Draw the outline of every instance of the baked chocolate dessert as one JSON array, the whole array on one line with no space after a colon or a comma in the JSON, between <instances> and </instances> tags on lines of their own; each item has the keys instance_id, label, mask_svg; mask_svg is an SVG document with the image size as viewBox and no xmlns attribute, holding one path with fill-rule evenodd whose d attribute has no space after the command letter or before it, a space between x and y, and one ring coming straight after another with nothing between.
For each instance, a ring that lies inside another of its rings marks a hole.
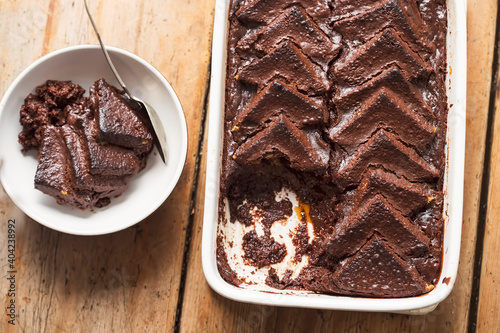
<instances>
[{"instance_id":1,"label":"baked chocolate dessert","mask_svg":"<svg viewBox=\"0 0 500 333\"><path fill-rule=\"evenodd\" d=\"M408 297L421 295L433 289L440 276L443 241L443 183L448 106L445 87L446 69L446 1L383 0L232 0L230 4L227 49L226 94L217 252L218 270L226 281L235 285L259 285L279 289L292 289L363 297Z\"/></svg>"},{"instance_id":2,"label":"baked chocolate dessert","mask_svg":"<svg viewBox=\"0 0 500 333\"><path fill-rule=\"evenodd\" d=\"M124 94L101 79L91 87L90 98L83 97L85 90L80 86L69 81L49 81L36 88L36 94L30 94L25 100L20 113L20 120L24 130L18 135L23 152L33 149L38 150L39 162L35 177L35 188L55 198L59 204L66 204L82 209L93 207L103 207L109 204L112 198L120 195L127 189L130 179L146 166L147 157L152 149L152 135L142 120L135 114Z\"/></svg>"},{"instance_id":3,"label":"baked chocolate dessert","mask_svg":"<svg viewBox=\"0 0 500 333\"><path fill-rule=\"evenodd\" d=\"M151 151L153 144L153 139L150 132L136 111L127 103L125 95L119 92L116 88L109 85L103 79L99 79L90 89L90 100L95 111L95 119L99 127L98 138L101 141L132 149L139 155Z\"/></svg>"}]
</instances>

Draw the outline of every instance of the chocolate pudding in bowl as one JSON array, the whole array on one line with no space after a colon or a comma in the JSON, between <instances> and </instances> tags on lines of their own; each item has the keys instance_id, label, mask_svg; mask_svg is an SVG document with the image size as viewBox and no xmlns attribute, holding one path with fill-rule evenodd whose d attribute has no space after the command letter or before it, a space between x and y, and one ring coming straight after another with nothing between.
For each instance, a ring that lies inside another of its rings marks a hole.
<instances>
[{"instance_id":1,"label":"chocolate pudding in bowl","mask_svg":"<svg viewBox=\"0 0 500 333\"><path fill-rule=\"evenodd\" d=\"M163 203L173 190L182 172L187 152L187 127L180 102L167 80L150 64L132 53L112 47L109 48L110 54L132 93L145 100L156 109L167 134L167 148L170 153L166 165L149 140L149 135L119 90L112 88L119 86L98 45L79 45L55 51L41 58L26 68L13 82L0 102L0 157L2 161L0 180L7 194L18 208L35 221L58 231L80 235L96 235L114 232L131 226L143 220ZM26 104L24 124L20 124L20 111L26 99ZM52 197L35 188L33 179L37 173L37 187L51 193ZM39 164L38 146L44 151ZM22 153L19 138L27 151ZM43 85L37 93L36 84ZM56 159L51 155L57 150ZM18 137L23 130L27 133Z\"/></svg>"},{"instance_id":2,"label":"chocolate pudding in bowl","mask_svg":"<svg viewBox=\"0 0 500 333\"><path fill-rule=\"evenodd\" d=\"M35 175L35 188L55 198L59 204L65 204L82 209L94 207L100 208L110 204L111 198L120 196L128 187L128 183L138 172L146 167L147 158L153 147L152 135L145 124L128 103L126 95L109 84L103 79L99 79L90 87L90 97L83 97L85 90L80 86L69 81L56 81L50 80L36 88L36 93L27 96L20 112L20 122L23 126L23 131L18 135L23 153L35 148L38 152L39 163Z\"/></svg>"}]
</instances>

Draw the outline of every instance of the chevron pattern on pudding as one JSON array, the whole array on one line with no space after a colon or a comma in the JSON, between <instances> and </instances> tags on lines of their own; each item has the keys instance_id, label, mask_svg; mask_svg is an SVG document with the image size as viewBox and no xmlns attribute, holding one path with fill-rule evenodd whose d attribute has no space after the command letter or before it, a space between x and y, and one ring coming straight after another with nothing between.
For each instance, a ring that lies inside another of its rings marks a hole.
<instances>
[{"instance_id":1,"label":"chevron pattern on pudding","mask_svg":"<svg viewBox=\"0 0 500 333\"><path fill-rule=\"evenodd\" d=\"M411 267L394 252L387 243L375 235L354 256L349 258L339 271L334 275L333 279L336 286L347 294L382 297L406 297L419 295L429 291L429 287L415 268Z\"/></svg>"},{"instance_id":2,"label":"chevron pattern on pudding","mask_svg":"<svg viewBox=\"0 0 500 333\"><path fill-rule=\"evenodd\" d=\"M51 125L44 127L42 139L39 151L39 161L34 179L35 188L40 191L55 198L59 204L67 203L78 208L82 209L88 207L88 202L92 202L92 198L89 192L81 192L75 191L73 186L74 180L74 175L71 165L71 158L63 138L57 127Z\"/></svg>"},{"instance_id":3,"label":"chevron pattern on pudding","mask_svg":"<svg viewBox=\"0 0 500 333\"><path fill-rule=\"evenodd\" d=\"M274 157L284 157L290 162L292 167L301 170L327 169L329 160L329 152L327 146L322 140L318 132L305 132L298 129L285 115L279 115L276 119L272 121L268 127L249 139L239 146L233 156L234 161L243 164L251 164L256 163L265 158Z\"/></svg>"},{"instance_id":4,"label":"chevron pattern on pudding","mask_svg":"<svg viewBox=\"0 0 500 333\"><path fill-rule=\"evenodd\" d=\"M268 120L281 113L285 114L297 127L301 128L305 126L322 123L326 123L328 116L326 107L322 99L314 99L297 91L294 87L287 84L278 79L274 81L257 93L253 99L237 117L232 128L233 136L238 136L237 141L242 141L241 137L245 138L263 127Z\"/></svg>"},{"instance_id":5,"label":"chevron pattern on pudding","mask_svg":"<svg viewBox=\"0 0 500 333\"><path fill-rule=\"evenodd\" d=\"M297 289L356 296L381 297L411 297L429 292L438 281L442 257L444 152L447 108L444 82L446 73L446 28L445 7L416 0L343 0L328 1L230 0L224 145L222 161L217 249L219 258L228 257L218 263L221 276L230 283L265 290ZM261 222L264 218L280 229L265 241L247 242L243 251L246 263L237 263L234 244L243 242L243 233L234 234L234 230L255 230L256 236L262 237ZM283 214L276 204L291 198L296 216L302 224L302 234L279 219ZM299 265L278 261L266 262L259 253L272 253L281 244L291 247ZM290 243L284 240L294 238L303 240ZM290 192L291 197L283 196L282 191ZM251 270L242 269L246 264Z\"/></svg>"},{"instance_id":6,"label":"chevron pattern on pudding","mask_svg":"<svg viewBox=\"0 0 500 333\"><path fill-rule=\"evenodd\" d=\"M440 176L440 171L421 157L412 149L400 142L395 135L382 129L380 130L365 143L358 147L355 153L343 160L336 171L339 178L343 179L350 184L359 182L365 170L370 166L375 166L380 165L387 169L412 181L428 181L436 178Z\"/></svg>"},{"instance_id":7,"label":"chevron pattern on pudding","mask_svg":"<svg viewBox=\"0 0 500 333\"><path fill-rule=\"evenodd\" d=\"M242 69L237 76L238 80L244 82L258 85L262 85L276 77L281 77L285 78L299 90L311 93L324 93L331 88L325 72L320 67L309 60L296 45L289 41L283 42L267 55Z\"/></svg>"},{"instance_id":8,"label":"chevron pattern on pudding","mask_svg":"<svg viewBox=\"0 0 500 333\"><path fill-rule=\"evenodd\" d=\"M397 35L392 28L388 28L376 35L366 43L356 49L353 54L347 56L344 62L333 67L334 76L340 80L348 83L352 85L361 83L379 73L394 64L398 65L402 73L411 81L427 76L432 72L432 68L416 53L410 49L406 43Z\"/></svg>"},{"instance_id":9,"label":"chevron pattern on pudding","mask_svg":"<svg viewBox=\"0 0 500 333\"><path fill-rule=\"evenodd\" d=\"M391 90L393 94L397 95L400 100L404 101L405 105L414 112L428 119L436 119L432 110L423 99L421 94L413 85L402 73L398 66L393 65L368 81L355 89L349 90L345 93L342 91L338 94L334 96L334 101L337 111L340 115L349 114L351 110L355 109L368 98L377 93L377 91L383 88Z\"/></svg>"},{"instance_id":10,"label":"chevron pattern on pudding","mask_svg":"<svg viewBox=\"0 0 500 333\"><path fill-rule=\"evenodd\" d=\"M381 195L379 193L355 209L354 213L336 225L333 235L327 239L325 246L325 250L331 257L341 258L355 254L364 245L366 240L377 234L388 243L396 254L402 257L417 256L425 254L429 251L429 240L421 230L392 206L390 202Z\"/></svg>"},{"instance_id":11,"label":"chevron pattern on pudding","mask_svg":"<svg viewBox=\"0 0 500 333\"><path fill-rule=\"evenodd\" d=\"M355 208L358 207L375 195L380 194L390 202L393 207L399 211L405 216L409 216L413 213L422 209L430 202L434 200L437 194L424 184L420 183L414 183L410 182L403 177L399 177L392 173L380 168L369 168L364 174L359 186L357 188L356 193L352 201Z\"/></svg>"},{"instance_id":12,"label":"chevron pattern on pudding","mask_svg":"<svg viewBox=\"0 0 500 333\"><path fill-rule=\"evenodd\" d=\"M435 132L435 128L428 121L417 114L410 109L396 96L389 90L382 88L363 104L349 118L330 129L329 134L332 141L342 145L355 145L367 141L370 136L379 129L383 128L397 134L400 139L408 145L424 150L429 143L433 139Z\"/></svg>"},{"instance_id":13,"label":"chevron pattern on pudding","mask_svg":"<svg viewBox=\"0 0 500 333\"><path fill-rule=\"evenodd\" d=\"M286 39L291 40L297 44L306 55L321 66L325 66L337 56L341 48L341 42L340 37L334 40L323 32L319 26L298 6L292 6L279 16L272 22L257 32L249 35L240 40L236 47L240 50L252 52L262 52L266 54L270 52L282 41Z\"/></svg>"},{"instance_id":14,"label":"chevron pattern on pudding","mask_svg":"<svg viewBox=\"0 0 500 333\"><path fill-rule=\"evenodd\" d=\"M353 41L364 42L386 28L392 28L402 40L409 44L411 48L428 59L429 53L436 48L427 38L427 29L419 14L416 3L403 0L383 0L360 14L343 19L334 23L334 29L343 35L347 35Z\"/></svg>"},{"instance_id":15,"label":"chevron pattern on pudding","mask_svg":"<svg viewBox=\"0 0 500 333\"><path fill-rule=\"evenodd\" d=\"M105 176L96 174L92 175L91 160L90 153L87 140L85 136L77 130L68 125L65 125L60 128L61 135L62 134L69 152L71 159L75 177L74 184L75 189L82 191L92 191L98 193L110 194L117 196L127 189L128 185L127 181L138 171L130 173L132 174Z\"/></svg>"}]
</instances>

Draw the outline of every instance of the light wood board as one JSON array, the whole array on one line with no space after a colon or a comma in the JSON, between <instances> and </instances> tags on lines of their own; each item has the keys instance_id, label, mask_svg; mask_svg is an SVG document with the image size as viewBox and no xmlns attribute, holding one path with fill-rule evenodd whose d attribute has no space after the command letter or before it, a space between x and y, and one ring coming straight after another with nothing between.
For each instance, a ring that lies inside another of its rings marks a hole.
<instances>
[{"instance_id":1,"label":"light wood board","mask_svg":"<svg viewBox=\"0 0 500 333\"><path fill-rule=\"evenodd\" d=\"M79 237L59 233L41 226L20 212L0 189L0 277L0 293L4 296L8 289L7 273L7 220L16 219L17 261L16 326L8 325L6 316L0 319L0 331L73 332L107 331L260 332L466 332L468 327L478 219L484 163L490 163L488 204L477 322L481 332L493 332L500 325L498 283L500 276L498 256L499 183L500 116L495 117L491 160L484 160L486 130L487 126L498 3L494 0L468 0L468 19L467 136L464 193L464 212L461 257L457 281L451 295L433 312L425 316L310 310L250 305L230 301L214 293L206 283L201 266L201 239L206 161L206 128L202 138L200 130L205 126L206 95L215 0L170 0L133 0L125 2L88 0L105 43L135 53L160 70L172 85L182 103L188 124L189 142L187 162L178 185L170 197L157 211L140 224L115 234L96 237ZM25 0L1 0L0 8L0 95L22 70L42 55L67 46L97 42L84 10L83 1L42 0L36 2ZM189 249L189 260L183 264L186 243ZM184 287L180 305L178 299L180 286ZM194 195L194 206L190 201Z\"/></svg>"}]
</instances>

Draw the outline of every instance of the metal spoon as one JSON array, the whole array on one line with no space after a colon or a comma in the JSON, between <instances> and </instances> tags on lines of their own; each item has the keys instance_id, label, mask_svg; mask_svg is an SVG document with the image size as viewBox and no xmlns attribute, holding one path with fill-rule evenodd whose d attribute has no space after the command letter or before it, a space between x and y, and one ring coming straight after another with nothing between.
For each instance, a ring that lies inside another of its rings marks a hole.
<instances>
[{"instance_id":1,"label":"metal spoon","mask_svg":"<svg viewBox=\"0 0 500 333\"><path fill-rule=\"evenodd\" d=\"M120 85L131 101L136 102L138 109L134 108L134 110L143 113L139 115L146 119L152 130L153 141L164 163L166 164L167 153L166 148L166 135L162 124L155 110L150 105L131 94L115 68L103 42L102 41L99 32L90 12L86 0L84 0L86 11L96 34L102 50L109 65L113 73Z\"/></svg>"}]
</instances>

